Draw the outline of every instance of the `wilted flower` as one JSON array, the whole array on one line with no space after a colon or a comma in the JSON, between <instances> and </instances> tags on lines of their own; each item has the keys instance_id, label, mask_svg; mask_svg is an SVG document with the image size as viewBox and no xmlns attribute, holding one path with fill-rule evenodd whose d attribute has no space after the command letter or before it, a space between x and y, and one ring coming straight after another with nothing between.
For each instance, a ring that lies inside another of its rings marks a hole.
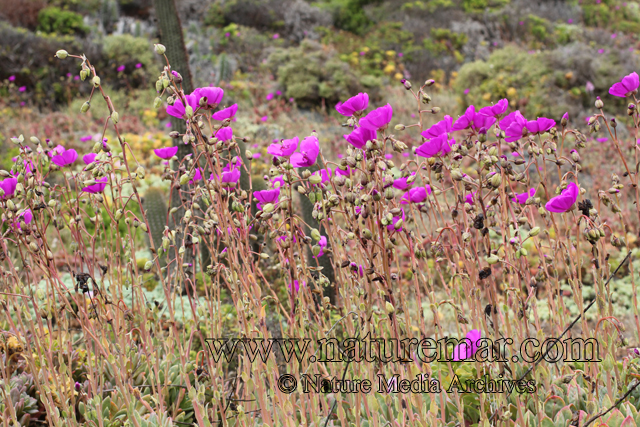
<instances>
[{"instance_id":1,"label":"wilted flower","mask_svg":"<svg viewBox=\"0 0 640 427\"><path fill-rule=\"evenodd\" d=\"M374 131L386 128L390 122L393 114L393 110L390 104L385 105L369 112L366 116L361 119L359 123L361 127Z\"/></svg>"},{"instance_id":2,"label":"wilted flower","mask_svg":"<svg viewBox=\"0 0 640 427\"><path fill-rule=\"evenodd\" d=\"M359 93L359 94L349 99L343 103L339 102L336 106L336 110L343 116L352 116L356 114L362 112L368 108L369 98L368 93Z\"/></svg>"},{"instance_id":3,"label":"wilted flower","mask_svg":"<svg viewBox=\"0 0 640 427\"><path fill-rule=\"evenodd\" d=\"M167 106L166 111L169 115L179 118L185 118L186 108L182 101L183 100L176 100L173 105ZM193 94L185 96L187 103L192 108L194 112L198 109L199 105L199 97Z\"/></svg>"},{"instance_id":4,"label":"wilted flower","mask_svg":"<svg viewBox=\"0 0 640 427\"><path fill-rule=\"evenodd\" d=\"M100 178L96 179L96 183L92 185L86 187L82 189L82 191L93 194L100 193L104 190L108 182L108 177L102 177L104 178Z\"/></svg>"},{"instance_id":5,"label":"wilted flower","mask_svg":"<svg viewBox=\"0 0 640 427\"><path fill-rule=\"evenodd\" d=\"M405 193L401 201L402 204L415 203L420 203L426 200L428 194L431 194L431 189L429 185L425 187L418 187L410 189L409 191Z\"/></svg>"},{"instance_id":6,"label":"wilted flower","mask_svg":"<svg viewBox=\"0 0 640 427\"><path fill-rule=\"evenodd\" d=\"M367 129L363 127L355 128L349 135L344 135L344 137L350 144L356 148L360 149L364 148L367 142L376 139L377 135L376 131L374 130Z\"/></svg>"},{"instance_id":7,"label":"wilted flower","mask_svg":"<svg viewBox=\"0 0 640 427\"><path fill-rule=\"evenodd\" d=\"M416 155L423 157L429 158L439 156L443 156L451 151L451 147L455 142L454 138L449 140L448 141L446 133L427 141L420 146L416 150Z\"/></svg>"},{"instance_id":8,"label":"wilted flower","mask_svg":"<svg viewBox=\"0 0 640 427\"><path fill-rule=\"evenodd\" d=\"M476 352L478 348L478 343L481 338L481 330L473 329L467 333L465 339L460 342L453 350L453 361L462 361L471 358Z\"/></svg>"},{"instance_id":9,"label":"wilted flower","mask_svg":"<svg viewBox=\"0 0 640 427\"><path fill-rule=\"evenodd\" d=\"M622 78L620 82L614 84L609 90L609 94L615 96L624 98L636 92L640 84L640 79L637 73L634 72Z\"/></svg>"},{"instance_id":10,"label":"wilted flower","mask_svg":"<svg viewBox=\"0 0 640 427\"><path fill-rule=\"evenodd\" d=\"M299 141L299 137L293 137L295 138L282 140L280 144L272 144L267 148L267 152L272 155L280 157L290 157L294 153L298 146Z\"/></svg>"},{"instance_id":11,"label":"wilted flower","mask_svg":"<svg viewBox=\"0 0 640 427\"><path fill-rule=\"evenodd\" d=\"M257 206L260 211L264 204L273 203L274 205L278 201L280 193L280 187L271 190L267 190L257 191L253 193L254 197L258 200Z\"/></svg>"},{"instance_id":12,"label":"wilted flower","mask_svg":"<svg viewBox=\"0 0 640 427\"><path fill-rule=\"evenodd\" d=\"M172 147L167 147L158 149L154 149L154 151L155 155L163 159L169 159L176 155L178 150L178 146L170 146Z\"/></svg>"},{"instance_id":13,"label":"wilted flower","mask_svg":"<svg viewBox=\"0 0 640 427\"><path fill-rule=\"evenodd\" d=\"M535 188L531 188L528 192L521 193L516 195L512 200L513 202L517 202L522 205L525 205L527 200L535 195L536 191L536 189Z\"/></svg>"},{"instance_id":14,"label":"wilted flower","mask_svg":"<svg viewBox=\"0 0 640 427\"><path fill-rule=\"evenodd\" d=\"M212 116L213 119L222 121L224 120L233 118L237 112L238 108L238 104L234 104L231 106L216 112Z\"/></svg>"},{"instance_id":15,"label":"wilted flower","mask_svg":"<svg viewBox=\"0 0 640 427\"><path fill-rule=\"evenodd\" d=\"M73 149L68 149L70 150L65 150L58 154L52 157L52 162L57 165L61 167L65 167L71 165L76 161L78 156L77 152Z\"/></svg>"},{"instance_id":16,"label":"wilted flower","mask_svg":"<svg viewBox=\"0 0 640 427\"><path fill-rule=\"evenodd\" d=\"M577 199L579 192L579 188L577 184L572 182L568 184L567 188L562 191L560 195L556 196L549 200L545 206L546 210L551 212L560 213L567 212L575 203Z\"/></svg>"},{"instance_id":17,"label":"wilted flower","mask_svg":"<svg viewBox=\"0 0 640 427\"><path fill-rule=\"evenodd\" d=\"M293 167L309 167L315 164L317 158L319 154L319 142L316 136L310 136L305 138L300 145L300 153L293 153L290 158L290 162Z\"/></svg>"},{"instance_id":18,"label":"wilted flower","mask_svg":"<svg viewBox=\"0 0 640 427\"><path fill-rule=\"evenodd\" d=\"M488 116L483 114L476 113L475 106L471 105L467 109L464 114L456 120L451 129L454 131L466 129L471 128L477 131L482 128L489 129L496 121L495 117Z\"/></svg>"}]
</instances>

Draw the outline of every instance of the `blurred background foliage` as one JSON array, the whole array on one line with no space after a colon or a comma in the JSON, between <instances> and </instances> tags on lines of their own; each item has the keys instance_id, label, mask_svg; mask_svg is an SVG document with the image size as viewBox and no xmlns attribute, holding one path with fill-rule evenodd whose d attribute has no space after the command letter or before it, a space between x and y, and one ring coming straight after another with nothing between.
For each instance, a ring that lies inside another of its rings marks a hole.
<instances>
[{"instance_id":1,"label":"blurred background foliage","mask_svg":"<svg viewBox=\"0 0 640 427\"><path fill-rule=\"evenodd\" d=\"M323 109L358 91L368 90L376 102L384 86L396 84L404 78L419 82L431 77L437 79L438 88L455 95L460 112L472 103L488 103L507 96L512 106L531 116L546 115L556 117L567 111L579 117L593 101L595 92L602 92L608 84L636 68L640 26L640 4L634 1L600 0L186 0L178 2L190 58L190 67L197 85L231 85L224 90L240 100L257 94L247 90L251 82L270 82L284 97L293 99L301 109ZM152 0L0 0L0 93L8 103L24 103L39 108L61 109L74 97L90 90L88 84L61 85L64 80L77 78L74 63L54 61L50 53L62 47L70 51L85 52L101 70L103 83L122 91L154 90L151 85L160 64L148 46L158 39ZM612 98L605 105L619 106Z\"/></svg>"}]
</instances>

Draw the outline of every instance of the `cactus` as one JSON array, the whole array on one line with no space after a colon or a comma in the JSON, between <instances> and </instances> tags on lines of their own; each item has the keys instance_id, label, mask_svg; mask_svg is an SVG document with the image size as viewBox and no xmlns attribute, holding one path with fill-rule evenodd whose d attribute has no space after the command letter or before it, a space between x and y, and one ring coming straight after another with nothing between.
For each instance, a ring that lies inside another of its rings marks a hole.
<instances>
[{"instance_id":1,"label":"cactus","mask_svg":"<svg viewBox=\"0 0 640 427\"><path fill-rule=\"evenodd\" d=\"M226 53L221 53L218 58L218 62L216 68L216 86L220 85L221 82L230 82L233 77L233 66Z\"/></svg>"},{"instance_id":2,"label":"cactus","mask_svg":"<svg viewBox=\"0 0 640 427\"><path fill-rule=\"evenodd\" d=\"M167 212L167 208L163 193L159 188L149 188L144 195L143 205L150 229L149 232L153 241L154 248L157 252L161 248L161 244L163 236L163 232L166 224ZM159 255L159 260L162 267L166 266L166 257ZM152 242L148 241L149 245Z\"/></svg>"},{"instance_id":3,"label":"cactus","mask_svg":"<svg viewBox=\"0 0 640 427\"><path fill-rule=\"evenodd\" d=\"M113 32L113 27L119 18L118 5L114 0L104 0L101 5L101 9L100 16L104 29L105 33L109 34L109 33Z\"/></svg>"},{"instance_id":4,"label":"cactus","mask_svg":"<svg viewBox=\"0 0 640 427\"><path fill-rule=\"evenodd\" d=\"M331 303L334 304L336 292L335 287L335 276L333 266L331 262L331 257L327 254L317 258L318 265L323 267L321 273L326 276L330 283L324 290L324 296L328 297ZM319 222L312 216L314 205L306 195L300 195L301 208L304 222L311 228L315 228L319 230L321 235L325 234L324 228L320 226ZM307 257L310 265L316 266L316 261L312 253L310 248L309 248ZM319 169L316 165L307 169L313 173ZM307 235L310 233L310 229L305 230Z\"/></svg>"},{"instance_id":5,"label":"cactus","mask_svg":"<svg viewBox=\"0 0 640 427\"><path fill-rule=\"evenodd\" d=\"M183 89L186 94L193 92L192 78L189 66L188 54L184 42L183 32L180 20L174 0L155 0L154 3L160 36L160 41L166 48L166 55L173 70L178 71L181 75L183 80L181 84ZM182 218L185 210L181 207L182 203L179 190L172 193L171 206L180 208L174 215L175 218ZM180 143L181 139L179 138L174 141L179 146L177 156L179 160L192 153L192 148L190 144L184 144ZM184 121L180 119L173 117L171 119L172 129L182 134L186 132L186 125ZM191 252L187 251L184 262L191 263L190 256ZM182 241L182 236L178 236L178 240ZM185 290L185 285L183 282L183 293Z\"/></svg>"}]
</instances>

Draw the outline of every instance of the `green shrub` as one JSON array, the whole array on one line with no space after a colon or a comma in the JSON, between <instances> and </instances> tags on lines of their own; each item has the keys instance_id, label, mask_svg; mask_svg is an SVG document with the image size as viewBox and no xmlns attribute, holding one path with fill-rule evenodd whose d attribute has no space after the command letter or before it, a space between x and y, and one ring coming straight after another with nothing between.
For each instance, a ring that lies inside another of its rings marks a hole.
<instances>
[{"instance_id":1,"label":"green shrub","mask_svg":"<svg viewBox=\"0 0 640 427\"><path fill-rule=\"evenodd\" d=\"M509 3L509 0L463 0L462 4L465 12L470 13L475 13L484 12L488 7L489 9L501 7Z\"/></svg>"},{"instance_id":2,"label":"green shrub","mask_svg":"<svg viewBox=\"0 0 640 427\"><path fill-rule=\"evenodd\" d=\"M329 9L333 14L335 27L347 31L360 35L364 34L371 26L373 22L367 15L364 9L366 5L378 4L382 0L323 0L316 5Z\"/></svg>"},{"instance_id":3,"label":"green shrub","mask_svg":"<svg viewBox=\"0 0 640 427\"><path fill-rule=\"evenodd\" d=\"M50 6L41 10L38 15L38 30L46 33L65 34L85 34L89 29L84 25L82 16L79 14L68 10L64 10L58 7Z\"/></svg>"},{"instance_id":4,"label":"green shrub","mask_svg":"<svg viewBox=\"0 0 640 427\"><path fill-rule=\"evenodd\" d=\"M135 37L129 34L111 35L106 37L103 45L104 53L109 63L109 67L113 72L119 66L124 65L130 77L130 82L141 83L141 81L149 76L149 71L155 68L159 57L153 53L150 41L145 38ZM139 68L135 68L138 63L143 65Z\"/></svg>"},{"instance_id":5,"label":"green shrub","mask_svg":"<svg viewBox=\"0 0 640 427\"><path fill-rule=\"evenodd\" d=\"M340 60L335 51L328 50L318 43L308 40L304 40L299 47L276 49L268 58L267 65L277 77L284 90L286 96L295 98L300 105L319 105L321 98L325 99L330 103L335 103L350 93L354 94L367 89L365 85L376 86L380 85L380 81L374 78L365 79L355 70L351 69L349 65Z\"/></svg>"}]
</instances>

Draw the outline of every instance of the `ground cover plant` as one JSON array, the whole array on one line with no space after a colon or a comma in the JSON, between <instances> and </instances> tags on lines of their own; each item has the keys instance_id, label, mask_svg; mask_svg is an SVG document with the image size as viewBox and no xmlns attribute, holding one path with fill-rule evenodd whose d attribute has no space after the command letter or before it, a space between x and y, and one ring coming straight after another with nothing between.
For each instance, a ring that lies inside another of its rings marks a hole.
<instances>
[{"instance_id":1,"label":"ground cover plant","mask_svg":"<svg viewBox=\"0 0 640 427\"><path fill-rule=\"evenodd\" d=\"M415 425L636 425L640 420L637 280L636 244L640 219L637 92L640 82L635 72L611 81L596 100L585 123L567 114L551 117L526 116L508 99L468 106L461 116L436 103L438 82L399 80L394 95L381 93L375 103L366 92L340 97L334 118L345 136L331 140L302 116L274 141L266 141L245 122L258 115L262 124L291 113L291 101L277 91L265 95L265 104L247 113L223 86L203 86L185 93L181 74L168 62L164 45L153 48L163 64L154 75L156 98L111 96L98 68L81 52L58 50L54 58L77 67L67 83L83 85L88 96L75 104L77 114L99 116L102 125L73 146L34 133L8 137L13 147L0 173L0 207L2 214L0 305L0 421L6 426L354 425L358 426ZM145 102L144 120L154 123L162 115L183 120L187 131L140 135L128 120L138 120L126 110ZM374 338L407 344L378 358L362 358L356 341ZM217 357L215 338L251 338L234 353ZM430 347L411 343L444 342L435 361ZM269 339L299 339L298 346L275 343L268 352ZM587 345L566 349L566 339L588 339ZM192 155L177 158L179 144L191 145ZM330 338L341 344L335 350L317 343ZM620 100L616 117L603 104ZM264 97L257 88L248 87L249 97ZM371 380L371 391L361 388L364 380Z\"/></svg>"}]
</instances>

